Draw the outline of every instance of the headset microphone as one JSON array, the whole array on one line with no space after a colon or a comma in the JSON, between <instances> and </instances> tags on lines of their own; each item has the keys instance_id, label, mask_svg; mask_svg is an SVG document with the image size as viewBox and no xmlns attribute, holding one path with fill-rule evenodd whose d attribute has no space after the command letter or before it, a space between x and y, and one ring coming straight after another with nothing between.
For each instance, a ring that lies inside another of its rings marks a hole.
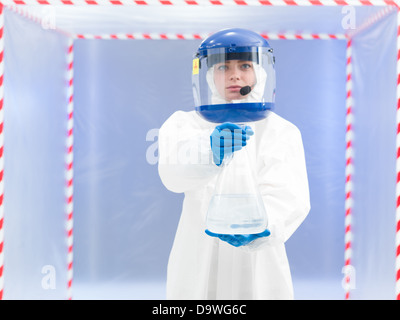
<instances>
[{"instance_id":1,"label":"headset microphone","mask_svg":"<svg viewBox=\"0 0 400 320\"><path fill-rule=\"evenodd\" d=\"M240 93L243 97L244 96L250 93L252 89L250 86L245 86L240 89Z\"/></svg>"}]
</instances>

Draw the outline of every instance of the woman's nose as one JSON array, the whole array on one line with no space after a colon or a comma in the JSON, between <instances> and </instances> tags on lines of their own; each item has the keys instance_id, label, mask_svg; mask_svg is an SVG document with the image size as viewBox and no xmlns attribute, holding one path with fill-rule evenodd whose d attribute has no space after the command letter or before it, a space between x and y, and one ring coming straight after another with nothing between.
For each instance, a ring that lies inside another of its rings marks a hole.
<instances>
[{"instance_id":1,"label":"woman's nose","mask_svg":"<svg viewBox=\"0 0 400 320\"><path fill-rule=\"evenodd\" d=\"M233 69L229 76L230 81L231 80L239 80L240 78L240 74L239 70Z\"/></svg>"}]
</instances>

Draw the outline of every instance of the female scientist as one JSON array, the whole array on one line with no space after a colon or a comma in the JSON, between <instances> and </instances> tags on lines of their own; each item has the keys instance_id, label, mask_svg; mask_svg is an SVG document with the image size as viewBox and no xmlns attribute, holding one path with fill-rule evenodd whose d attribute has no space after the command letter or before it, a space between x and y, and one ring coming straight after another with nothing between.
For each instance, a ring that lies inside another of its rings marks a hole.
<instances>
[{"instance_id":1,"label":"female scientist","mask_svg":"<svg viewBox=\"0 0 400 320\"><path fill-rule=\"evenodd\" d=\"M205 39L197 50L193 63L193 87L195 110L189 112L177 111L161 126L159 133L159 175L166 188L173 192L185 194L181 216L168 263L167 282L167 299L294 299L290 270L285 248L285 243L307 216L310 208L309 193L304 151L300 132L296 126L271 111L274 105L275 91L275 76L273 51L267 41L258 34L248 30L235 28L222 30ZM254 156L252 166L256 177L256 181L268 218L268 227L255 234L225 234L210 232L206 227L206 216L218 175L224 167L224 161L243 147ZM237 123L246 123L239 127Z\"/></svg>"}]
</instances>

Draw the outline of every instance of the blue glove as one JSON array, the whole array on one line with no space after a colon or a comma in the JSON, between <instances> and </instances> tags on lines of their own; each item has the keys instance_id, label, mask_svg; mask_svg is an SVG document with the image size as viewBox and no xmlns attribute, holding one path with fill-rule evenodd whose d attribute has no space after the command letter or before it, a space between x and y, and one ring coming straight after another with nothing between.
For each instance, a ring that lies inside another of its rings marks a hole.
<instances>
[{"instance_id":1,"label":"blue glove","mask_svg":"<svg viewBox=\"0 0 400 320\"><path fill-rule=\"evenodd\" d=\"M213 153L213 158L214 162L217 166L221 165L224 158L226 158L234 152L239 150L246 145L247 142L254 133L250 126L246 126L242 128L235 124L226 122L224 124L218 125L212 133L210 137L211 148Z\"/></svg>"},{"instance_id":2,"label":"blue glove","mask_svg":"<svg viewBox=\"0 0 400 320\"><path fill-rule=\"evenodd\" d=\"M240 234L236 235L224 234L218 234L210 232L209 230L205 230L205 233L210 236L219 238L221 240L226 242L235 247L245 246L246 245L258 238L262 237L266 237L270 235L270 232L267 228L265 231L257 234Z\"/></svg>"}]
</instances>

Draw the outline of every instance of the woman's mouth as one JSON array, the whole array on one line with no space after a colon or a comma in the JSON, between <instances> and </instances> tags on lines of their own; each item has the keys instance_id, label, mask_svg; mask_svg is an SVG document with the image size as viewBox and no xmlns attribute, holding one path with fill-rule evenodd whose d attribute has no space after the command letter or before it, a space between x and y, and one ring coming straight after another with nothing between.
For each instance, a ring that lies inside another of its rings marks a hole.
<instances>
[{"instance_id":1,"label":"woman's mouth","mask_svg":"<svg viewBox=\"0 0 400 320\"><path fill-rule=\"evenodd\" d=\"M227 87L227 91L228 90L232 92L239 92L242 87L237 85L234 85Z\"/></svg>"}]
</instances>

